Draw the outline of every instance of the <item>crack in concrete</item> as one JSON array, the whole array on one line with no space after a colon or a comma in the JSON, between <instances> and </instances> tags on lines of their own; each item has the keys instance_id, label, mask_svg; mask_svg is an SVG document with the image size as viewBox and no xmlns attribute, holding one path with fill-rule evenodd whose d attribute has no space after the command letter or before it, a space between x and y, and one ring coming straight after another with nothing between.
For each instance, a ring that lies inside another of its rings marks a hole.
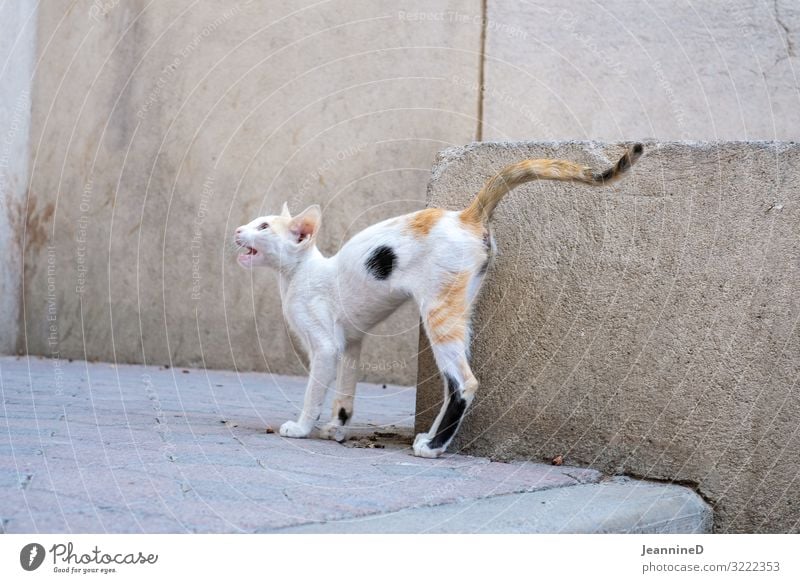
<instances>
[{"instance_id":1,"label":"crack in concrete","mask_svg":"<svg viewBox=\"0 0 800 583\"><path fill-rule=\"evenodd\" d=\"M773 0L773 6L776 23L783 29L785 36L788 57L795 57L796 55L794 43L791 37L789 26L785 24L781 18L779 10L779 0ZM783 59L782 57L779 61Z\"/></svg>"},{"instance_id":2,"label":"crack in concrete","mask_svg":"<svg viewBox=\"0 0 800 583\"><path fill-rule=\"evenodd\" d=\"M479 54L478 81L477 127L476 130L476 141L483 141L484 111L485 67L485 57L488 13L487 10L487 0L481 0L481 26Z\"/></svg>"},{"instance_id":3,"label":"crack in concrete","mask_svg":"<svg viewBox=\"0 0 800 583\"><path fill-rule=\"evenodd\" d=\"M563 474L573 479L576 483L581 485L584 484L589 484L598 483L597 480L593 480L591 477L587 478L587 477L576 476L571 473L567 471L564 471Z\"/></svg>"},{"instance_id":4,"label":"crack in concrete","mask_svg":"<svg viewBox=\"0 0 800 583\"><path fill-rule=\"evenodd\" d=\"M289 529L316 524L324 524L342 522L351 522L365 520L383 516L388 516L412 510L450 506L466 502L476 502L499 498L524 494L530 494L554 490L566 489L580 485L590 485L598 482L579 482L566 484L537 487L533 486L526 488L515 489L511 491L472 498L460 498L443 500L429 504L419 504L392 510L371 512L356 516L348 516L326 520L313 520L266 530L256 529L256 532L278 532Z\"/></svg>"}]
</instances>

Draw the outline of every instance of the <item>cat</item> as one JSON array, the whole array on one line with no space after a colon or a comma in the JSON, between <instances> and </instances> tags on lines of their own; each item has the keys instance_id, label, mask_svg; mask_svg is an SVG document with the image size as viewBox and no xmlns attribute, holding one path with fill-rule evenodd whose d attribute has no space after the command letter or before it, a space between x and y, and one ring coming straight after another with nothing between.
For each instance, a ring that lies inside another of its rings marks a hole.
<instances>
[{"instance_id":1,"label":"cat","mask_svg":"<svg viewBox=\"0 0 800 583\"><path fill-rule=\"evenodd\" d=\"M328 387L337 386L331 420L321 428L321 437L345 441L346 427L352 418L362 341L366 333L409 299L415 300L444 384L444 402L429 431L417 435L413 443L413 454L434 459L443 453L452 440L479 386L469 366L470 314L496 246L488 224L497 205L507 192L528 181L545 179L603 185L618 179L642 155L643 145L635 144L609 169L601 173L569 161L550 159L530 159L506 167L488 181L467 208L457 211L429 208L376 223L355 235L332 257L324 257L315 244L323 213L317 204L292 217L286 202L279 215L260 217L235 230L234 243L241 252L236 260L243 268L269 267L278 272L283 313L289 325L309 354L310 374L301 413L296 421L287 421L279 428L281 437L306 438L319 419Z\"/></svg>"}]
</instances>

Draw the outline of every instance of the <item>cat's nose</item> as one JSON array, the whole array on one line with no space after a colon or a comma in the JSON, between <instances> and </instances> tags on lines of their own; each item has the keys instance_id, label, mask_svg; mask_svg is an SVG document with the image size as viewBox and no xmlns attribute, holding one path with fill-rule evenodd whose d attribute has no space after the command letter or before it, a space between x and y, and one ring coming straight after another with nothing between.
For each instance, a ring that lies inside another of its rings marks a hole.
<instances>
[{"instance_id":1,"label":"cat's nose","mask_svg":"<svg viewBox=\"0 0 800 583\"><path fill-rule=\"evenodd\" d=\"M244 230L242 229L244 228L240 227L236 229L235 234L242 234L240 233Z\"/></svg>"}]
</instances>

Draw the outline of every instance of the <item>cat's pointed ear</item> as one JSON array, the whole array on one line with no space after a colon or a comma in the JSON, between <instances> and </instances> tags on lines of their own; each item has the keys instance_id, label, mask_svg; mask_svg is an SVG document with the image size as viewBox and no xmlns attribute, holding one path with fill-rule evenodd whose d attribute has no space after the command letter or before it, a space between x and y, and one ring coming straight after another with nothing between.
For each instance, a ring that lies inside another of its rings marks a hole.
<instances>
[{"instance_id":1,"label":"cat's pointed ear","mask_svg":"<svg viewBox=\"0 0 800 583\"><path fill-rule=\"evenodd\" d=\"M293 235L295 243L302 244L313 240L317 233L321 222L321 209L319 205L312 205L296 216L292 218L289 224L289 231Z\"/></svg>"},{"instance_id":2,"label":"cat's pointed ear","mask_svg":"<svg viewBox=\"0 0 800 583\"><path fill-rule=\"evenodd\" d=\"M289 210L288 203L284 201L281 212L281 217L289 219L291 219L291 214Z\"/></svg>"}]
</instances>

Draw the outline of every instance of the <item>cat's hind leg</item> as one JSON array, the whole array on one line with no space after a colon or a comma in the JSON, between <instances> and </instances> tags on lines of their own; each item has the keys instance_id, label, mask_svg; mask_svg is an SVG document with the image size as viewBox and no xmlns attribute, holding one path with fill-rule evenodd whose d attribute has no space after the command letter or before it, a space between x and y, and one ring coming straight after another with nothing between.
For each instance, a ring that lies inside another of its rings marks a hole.
<instances>
[{"instance_id":1,"label":"cat's hind leg","mask_svg":"<svg viewBox=\"0 0 800 583\"><path fill-rule=\"evenodd\" d=\"M432 348L444 382L444 401L440 410L429 431L416 436L413 446L414 454L421 457L434 458L442 454L453 439L467 410L473 399L478 387L478 382L468 365L466 346L451 343L447 345L434 345Z\"/></svg>"},{"instance_id":2,"label":"cat's hind leg","mask_svg":"<svg viewBox=\"0 0 800 583\"><path fill-rule=\"evenodd\" d=\"M436 362L444 381L444 402L429 431L416 436L413 446L414 454L421 457L436 458L444 452L456 433L466 411L473 399L479 384L468 364L470 294L475 275L464 273L456 276L446 283L428 309L422 311L423 321Z\"/></svg>"},{"instance_id":3,"label":"cat's hind leg","mask_svg":"<svg viewBox=\"0 0 800 583\"><path fill-rule=\"evenodd\" d=\"M346 439L346 427L352 418L354 405L354 400L360 367L361 341L357 340L348 344L339 364L336 393L333 403L333 409L330 422L321 429L320 434L322 438L335 440L341 443Z\"/></svg>"}]
</instances>

